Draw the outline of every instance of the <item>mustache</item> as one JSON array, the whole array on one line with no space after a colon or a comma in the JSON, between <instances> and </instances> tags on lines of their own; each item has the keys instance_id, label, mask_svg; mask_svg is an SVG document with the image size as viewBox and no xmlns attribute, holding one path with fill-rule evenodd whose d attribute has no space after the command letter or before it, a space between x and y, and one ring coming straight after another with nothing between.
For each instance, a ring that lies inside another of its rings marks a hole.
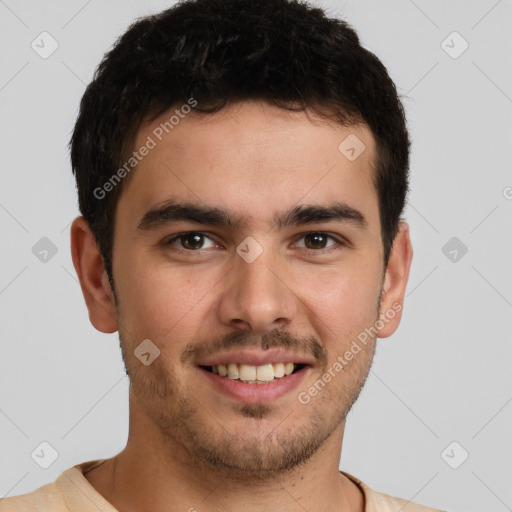
<instances>
[{"instance_id":1,"label":"mustache","mask_svg":"<svg viewBox=\"0 0 512 512\"><path fill-rule=\"evenodd\" d=\"M293 353L304 354L311 354L320 366L326 366L328 357L327 350L314 336L307 336L300 338L293 336L290 332L275 329L267 332L261 336L257 336L246 332L235 332L229 333L221 338L212 342L192 344L187 344L180 358L181 364L211 356L219 352L231 349L240 348L257 348L263 350L267 350L271 348L281 348Z\"/></svg>"}]
</instances>

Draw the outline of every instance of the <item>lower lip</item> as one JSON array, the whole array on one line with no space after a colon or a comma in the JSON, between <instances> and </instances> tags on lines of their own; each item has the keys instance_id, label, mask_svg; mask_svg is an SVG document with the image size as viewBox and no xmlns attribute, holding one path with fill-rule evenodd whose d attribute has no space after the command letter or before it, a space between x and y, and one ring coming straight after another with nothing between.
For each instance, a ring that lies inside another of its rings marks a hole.
<instances>
[{"instance_id":1,"label":"lower lip","mask_svg":"<svg viewBox=\"0 0 512 512\"><path fill-rule=\"evenodd\" d=\"M309 373L312 367L305 367L296 372L284 377L274 379L267 384L253 384L245 383L238 379L232 379L215 374L199 367L199 370L217 389L235 399L247 403L264 403L274 401L288 393L298 386Z\"/></svg>"}]
</instances>

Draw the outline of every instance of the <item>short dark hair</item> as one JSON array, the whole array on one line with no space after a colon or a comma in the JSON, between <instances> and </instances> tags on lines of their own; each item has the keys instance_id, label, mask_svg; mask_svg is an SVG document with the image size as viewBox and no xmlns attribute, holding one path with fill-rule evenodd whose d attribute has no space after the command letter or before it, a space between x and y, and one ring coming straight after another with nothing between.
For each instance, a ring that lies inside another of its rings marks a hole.
<instances>
[{"instance_id":1,"label":"short dark hair","mask_svg":"<svg viewBox=\"0 0 512 512\"><path fill-rule=\"evenodd\" d=\"M345 126L363 123L370 128L376 141L377 151L373 180L378 194L384 261L386 267L406 199L409 176L409 141L404 111L394 84L380 60L361 45L357 34L345 21L327 17L324 11L299 0L185 0L160 13L137 20L104 56L82 98L79 113L70 143L72 168L76 178L80 211L92 230L105 263L105 268L112 284L112 258L115 214L119 197L131 174L99 198L97 192L130 157L137 132L143 120L154 119L176 105L182 105L194 97L196 111L205 113L218 111L228 104L246 100L262 100L289 110L310 110Z\"/></svg>"}]
</instances>

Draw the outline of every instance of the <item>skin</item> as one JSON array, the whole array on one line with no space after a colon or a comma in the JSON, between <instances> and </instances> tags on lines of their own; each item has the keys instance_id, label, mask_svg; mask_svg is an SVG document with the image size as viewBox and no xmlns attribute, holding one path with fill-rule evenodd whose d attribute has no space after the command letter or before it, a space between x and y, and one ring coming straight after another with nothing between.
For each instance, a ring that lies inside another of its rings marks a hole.
<instances>
[{"instance_id":1,"label":"skin","mask_svg":"<svg viewBox=\"0 0 512 512\"><path fill-rule=\"evenodd\" d=\"M346 414L358 396L370 369L377 338L390 336L399 325L401 314L399 310L350 362L306 405L297 400L298 392L307 390L345 353L358 335L403 300L412 258L408 224L401 222L388 265L384 268L377 193L372 181L376 147L370 130L364 125L344 127L316 117L313 113L291 112L260 102L245 102L227 107L214 115L189 114L140 162L123 191L116 211L113 259L114 297L94 237L83 217L76 218L71 229L73 259L93 326L105 334L119 330L124 359L130 379L130 423L128 444L122 452L86 474L90 483L120 511L150 510L271 511L364 511L364 500L359 488L339 471ZM247 405L218 392L197 368L193 358L184 359L185 348L196 354L198 349L251 347L260 351L263 342L306 355L315 361L297 388L271 403ZM145 212L171 198L227 209L244 220L238 227L212 226L182 220L142 232L136 228ZM272 227L273 216L301 204L327 205L340 200L363 213L367 223L366 229L351 222L323 221L300 226ZM366 150L352 163L337 148L349 134L354 134L366 144ZM148 338L160 349L160 356L146 367L134 355L135 347ZM242 259L235 248L250 235L264 250L251 264ZM140 147L168 114L140 128L135 146ZM206 234L204 239L169 242L172 236L189 230ZM306 234L321 231L333 237L312 244ZM278 334L288 334L288 346Z\"/></svg>"}]
</instances>

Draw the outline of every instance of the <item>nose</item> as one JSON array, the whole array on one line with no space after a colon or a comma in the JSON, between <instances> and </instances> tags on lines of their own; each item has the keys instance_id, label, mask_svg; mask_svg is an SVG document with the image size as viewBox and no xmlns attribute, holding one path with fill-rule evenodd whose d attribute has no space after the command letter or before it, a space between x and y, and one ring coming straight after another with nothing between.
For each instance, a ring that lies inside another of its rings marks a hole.
<instances>
[{"instance_id":1,"label":"nose","mask_svg":"<svg viewBox=\"0 0 512 512\"><path fill-rule=\"evenodd\" d=\"M293 286L286 271L284 263L278 262L275 256L271 251L266 249L253 261L249 263L237 255L234 264L234 268L225 277L225 284L220 297L219 312L221 322L233 328L245 330L257 335L273 329L288 327L297 311L297 297L292 290Z\"/></svg>"}]
</instances>

